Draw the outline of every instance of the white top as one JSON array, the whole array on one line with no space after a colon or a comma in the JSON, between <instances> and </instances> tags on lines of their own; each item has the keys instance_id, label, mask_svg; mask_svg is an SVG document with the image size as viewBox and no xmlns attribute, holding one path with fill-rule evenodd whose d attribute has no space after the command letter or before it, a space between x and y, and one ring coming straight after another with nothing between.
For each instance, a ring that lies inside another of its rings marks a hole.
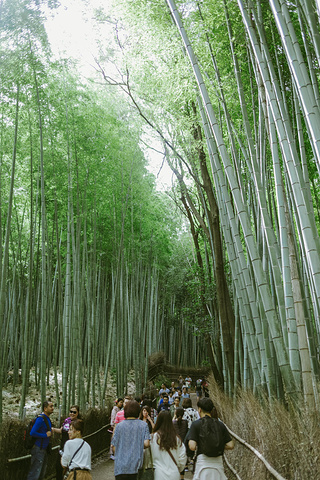
<instances>
[{"instance_id":1,"label":"white top","mask_svg":"<svg viewBox=\"0 0 320 480\"><path fill-rule=\"evenodd\" d=\"M160 449L160 447L157 443L157 439L158 435L155 433L151 441L151 448L153 463L155 469L154 474L154 480L168 480L169 477L172 480L180 480L180 474L184 469L187 459L185 447L184 445L178 437L177 438L178 448L170 450L178 465L178 467L173 461L168 452Z\"/></svg>"},{"instance_id":2,"label":"white top","mask_svg":"<svg viewBox=\"0 0 320 480\"><path fill-rule=\"evenodd\" d=\"M190 428L192 423L200 418L200 416L198 412L193 408L191 407L189 407L185 409L184 414L182 418L187 420L188 422L188 429Z\"/></svg>"},{"instance_id":3,"label":"white top","mask_svg":"<svg viewBox=\"0 0 320 480\"><path fill-rule=\"evenodd\" d=\"M91 470L91 448L88 443L81 438L76 438L67 441L64 446L64 450L63 455L61 461L62 466L67 467L69 466L69 470L76 468L88 469ZM83 442L85 443L83 445L73 458L74 454ZM72 458L72 461L70 465L69 464Z\"/></svg>"},{"instance_id":4,"label":"white top","mask_svg":"<svg viewBox=\"0 0 320 480\"><path fill-rule=\"evenodd\" d=\"M203 454L199 454L197 458L195 470L193 480L227 480L224 471L223 458L222 456L216 457L209 457Z\"/></svg>"}]
</instances>

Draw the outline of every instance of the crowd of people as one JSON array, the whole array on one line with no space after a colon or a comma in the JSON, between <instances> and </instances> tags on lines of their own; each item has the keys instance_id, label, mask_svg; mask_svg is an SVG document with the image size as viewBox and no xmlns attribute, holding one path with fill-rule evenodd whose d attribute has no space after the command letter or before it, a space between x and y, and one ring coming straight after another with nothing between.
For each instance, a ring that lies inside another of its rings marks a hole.
<instances>
[{"instance_id":1,"label":"crowd of people","mask_svg":"<svg viewBox=\"0 0 320 480\"><path fill-rule=\"evenodd\" d=\"M169 388L163 383L159 390L157 399L139 398L134 399L129 396L117 398L111 413L109 430L112 434L110 450L110 459L114 460L114 473L116 480L179 480L183 480L185 471L192 467L194 474L194 480L226 480L223 468L222 455L225 449L233 449L233 442L224 424L218 419L213 403L208 394L208 383L203 379L198 379L195 383L198 409L193 409L189 391L193 386L190 376L184 379L180 376L176 385L173 381ZM60 428L52 427L50 416L55 408L50 400L43 404L43 412L36 419L30 432L34 442L31 452L31 464L27 480L42 480L45 476L50 441L52 434L61 435L59 455L56 466L56 480L91 480L91 448L83 438L84 423L80 415L79 406L71 405L69 414Z\"/></svg>"},{"instance_id":2,"label":"crowd of people","mask_svg":"<svg viewBox=\"0 0 320 480\"><path fill-rule=\"evenodd\" d=\"M117 398L111 414L111 423L113 431L111 442L112 453L110 457L114 462L114 472L116 480L177 480L183 480L185 471L192 468L195 480L226 480L223 468L222 456L225 449L233 449L234 445L226 427L218 418L213 403L208 394L208 383L203 379L198 379L195 383L198 409L193 409L189 391L193 388L192 379L179 377L177 387L173 381L168 388L164 383L159 390L156 404L150 398ZM119 401L124 407L119 410Z\"/></svg>"},{"instance_id":3,"label":"crowd of people","mask_svg":"<svg viewBox=\"0 0 320 480\"><path fill-rule=\"evenodd\" d=\"M47 466L48 455L51 449L51 445L50 441L53 434L61 435L61 440L59 454L56 465L56 480L62 480L66 478L69 480L92 480L91 473L91 447L82 437L84 429L84 423L80 415L79 405L72 405L69 411L69 415L64 421L60 428L53 427L51 423L50 416L54 410L53 402L49 401L45 401L42 406L42 413L36 419L29 434L34 440L34 444L31 450L31 462L27 480L44 480Z\"/></svg>"}]
</instances>

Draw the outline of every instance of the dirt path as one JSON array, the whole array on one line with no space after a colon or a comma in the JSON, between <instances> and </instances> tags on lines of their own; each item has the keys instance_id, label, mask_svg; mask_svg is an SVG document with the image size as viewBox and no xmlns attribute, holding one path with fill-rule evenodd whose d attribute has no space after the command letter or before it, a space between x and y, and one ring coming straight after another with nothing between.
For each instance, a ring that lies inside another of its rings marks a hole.
<instances>
[{"instance_id":1,"label":"dirt path","mask_svg":"<svg viewBox=\"0 0 320 480\"><path fill-rule=\"evenodd\" d=\"M114 464L112 460L110 460L105 456L103 457L98 458L100 459L95 460L92 470L92 476L93 480L109 480L114 479Z\"/></svg>"},{"instance_id":2,"label":"dirt path","mask_svg":"<svg viewBox=\"0 0 320 480\"><path fill-rule=\"evenodd\" d=\"M105 454L104 456L100 457L94 461L92 471L92 476L93 480L114 480L114 462L107 457L109 456ZM195 393L191 393L191 396L193 407L196 408L196 404L197 402ZM193 476L191 472L185 472L185 480L191 480Z\"/></svg>"},{"instance_id":3,"label":"dirt path","mask_svg":"<svg viewBox=\"0 0 320 480\"><path fill-rule=\"evenodd\" d=\"M101 458L99 461L97 460L94 465L92 471L92 476L93 480L114 480L114 462L111 460L105 458ZM193 476L191 472L186 472L184 478L187 480L191 480Z\"/></svg>"},{"instance_id":4,"label":"dirt path","mask_svg":"<svg viewBox=\"0 0 320 480\"><path fill-rule=\"evenodd\" d=\"M190 397L192 401L192 407L196 409L197 409L197 397L196 393L192 393L191 391L190 396Z\"/></svg>"}]
</instances>

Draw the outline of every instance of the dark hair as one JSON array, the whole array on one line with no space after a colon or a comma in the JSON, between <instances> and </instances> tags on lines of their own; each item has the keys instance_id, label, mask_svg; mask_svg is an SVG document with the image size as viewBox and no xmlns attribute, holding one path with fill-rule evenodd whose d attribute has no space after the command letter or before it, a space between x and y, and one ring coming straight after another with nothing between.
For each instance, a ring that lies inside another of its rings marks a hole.
<instances>
[{"instance_id":1,"label":"dark hair","mask_svg":"<svg viewBox=\"0 0 320 480\"><path fill-rule=\"evenodd\" d=\"M78 414L77 419L81 419L80 410L80 409L79 405L72 405L71 404L70 409L73 408L75 408L76 409Z\"/></svg>"},{"instance_id":2,"label":"dark hair","mask_svg":"<svg viewBox=\"0 0 320 480\"><path fill-rule=\"evenodd\" d=\"M144 405L148 405L152 408L156 408L157 406L157 400L155 397L153 400L149 398L145 397L142 403Z\"/></svg>"},{"instance_id":3,"label":"dark hair","mask_svg":"<svg viewBox=\"0 0 320 480\"><path fill-rule=\"evenodd\" d=\"M162 396L163 400L165 398L169 398L168 395L169 394L163 394Z\"/></svg>"},{"instance_id":4,"label":"dark hair","mask_svg":"<svg viewBox=\"0 0 320 480\"><path fill-rule=\"evenodd\" d=\"M121 397L119 397L117 398L115 403L119 403L121 400L123 403L123 398Z\"/></svg>"},{"instance_id":5,"label":"dark hair","mask_svg":"<svg viewBox=\"0 0 320 480\"><path fill-rule=\"evenodd\" d=\"M214 407L214 405L211 399L207 397L200 399L197 404L199 409L200 407L204 413L211 413Z\"/></svg>"},{"instance_id":6,"label":"dark hair","mask_svg":"<svg viewBox=\"0 0 320 480\"><path fill-rule=\"evenodd\" d=\"M139 417L140 420L145 421L144 418L143 414L143 410L145 409L150 417L151 417L151 407L147 405L143 405L141 408L141 409ZM153 425L151 422L148 418L146 418L146 422L149 430L150 435L152 432Z\"/></svg>"},{"instance_id":7,"label":"dark hair","mask_svg":"<svg viewBox=\"0 0 320 480\"><path fill-rule=\"evenodd\" d=\"M78 419L78 418L74 420L73 419L70 425L71 426L72 424L73 429L77 431L80 431L81 435L82 436L84 429L84 423L82 419Z\"/></svg>"},{"instance_id":8,"label":"dark hair","mask_svg":"<svg viewBox=\"0 0 320 480\"><path fill-rule=\"evenodd\" d=\"M142 405L139 416L139 419L143 419L143 410L145 409L151 417L151 407L147 405Z\"/></svg>"},{"instance_id":9,"label":"dark hair","mask_svg":"<svg viewBox=\"0 0 320 480\"><path fill-rule=\"evenodd\" d=\"M42 411L44 411L44 409L48 407L51 402L52 404L52 401L51 400L47 400L43 402L42 405Z\"/></svg>"},{"instance_id":10,"label":"dark hair","mask_svg":"<svg viewBox=\"0 0 320 480\"><path fill-rule=\"evenodd\" d=\"M168 451L173 448L173 449L177 449L177 439L176 432L173 425L172 420L171 413L167 411L161 411L157 418L156 424L153 431L154 433L158 432L158 437L157 442L159 445L161 450L165 450Z\"/></svg>"},{"instance_id":11,"label":"dark hair","mask_svg":"<svg viewBox=\"0 0 320 480\"><path fill-rule=\"evenodd\" d=\"M127 418L131 417L138 418L140 413L140 406L138 402L134 400L131 400L127 402L124 407L124 417Z\"/></svg>"},{"instance_id":12,"label":"dark hair","mask_svg":"<svg viewBox=\"0 0 320 480\"><path fill-rule=\"evenodd\" d=\"M146 405L150 407L151 409L152 405L152 400L148 398L144 398L142 403L142 407Z\"/></svg>"},{"instance_id":13,"label":"dark hair","mask_svg":"<svg viewBox=\"0 0 320 480\"><path fill-rule=\"evenodd\" d=\"M186 398L184 399L183 399L182 403L182 407L184 408L188 408L192 407L192 402L190 398Z\"/></svg>"},{"instance_id":14,"label":"dark hair","mask_svg":"<svg viewBox=\"0 0 320 480\"><path fill-rule=\"evenodd\" d=\"M212 411L211 413L211 417L217 419L219 419L218 411L217 410L215 406L214 406Z\"/></svg>"},{"instance_id":15,"label":"dark hair","mask_svg":"<svg viewBox=\"0 0 320 480\"><path fill-rule=\"evenodd\" d=\"M182 407L177 407L176 412L175 410L175 414L177 418L177 423L180 425L182 421L182 418L184 414L184 408Z\"/></svg>"}]
</instances>

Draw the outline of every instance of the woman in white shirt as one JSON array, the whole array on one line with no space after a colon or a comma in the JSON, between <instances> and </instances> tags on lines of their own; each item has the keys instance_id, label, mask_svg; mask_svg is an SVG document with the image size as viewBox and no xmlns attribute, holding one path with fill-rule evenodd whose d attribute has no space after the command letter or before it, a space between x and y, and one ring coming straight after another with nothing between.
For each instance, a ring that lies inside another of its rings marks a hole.
<instances>
[{"instance_id":1,"label":"woman in white shirt","mask_svg":"<svg viewBox=\"0 0 320 480\"><path fill-rule=\"evenodd\" d=\"M154 480L166 480L170 477L170 480L180 480L180 472L184 471L187 459L185 446L177 435L172 422L172 418L170 412L166 411L161 411L157 419L151 444L151 450L154 470Z\"/></svg>"},{"instance_id":2,"label":"woman in white shirt","mask_svg":"<svg viewBox=\"0 0 320 480\"><path fill-rule=\"evenodd\" d=\"M61 462L62 466L66 468L70 472L66 480L92 480L91 472L91 448L88 443L83 440L82 436L84 428L84 421L77 419L71 422L68 434L69 434L69 439L65 444Z\"/></svg>"}]
</instances>

